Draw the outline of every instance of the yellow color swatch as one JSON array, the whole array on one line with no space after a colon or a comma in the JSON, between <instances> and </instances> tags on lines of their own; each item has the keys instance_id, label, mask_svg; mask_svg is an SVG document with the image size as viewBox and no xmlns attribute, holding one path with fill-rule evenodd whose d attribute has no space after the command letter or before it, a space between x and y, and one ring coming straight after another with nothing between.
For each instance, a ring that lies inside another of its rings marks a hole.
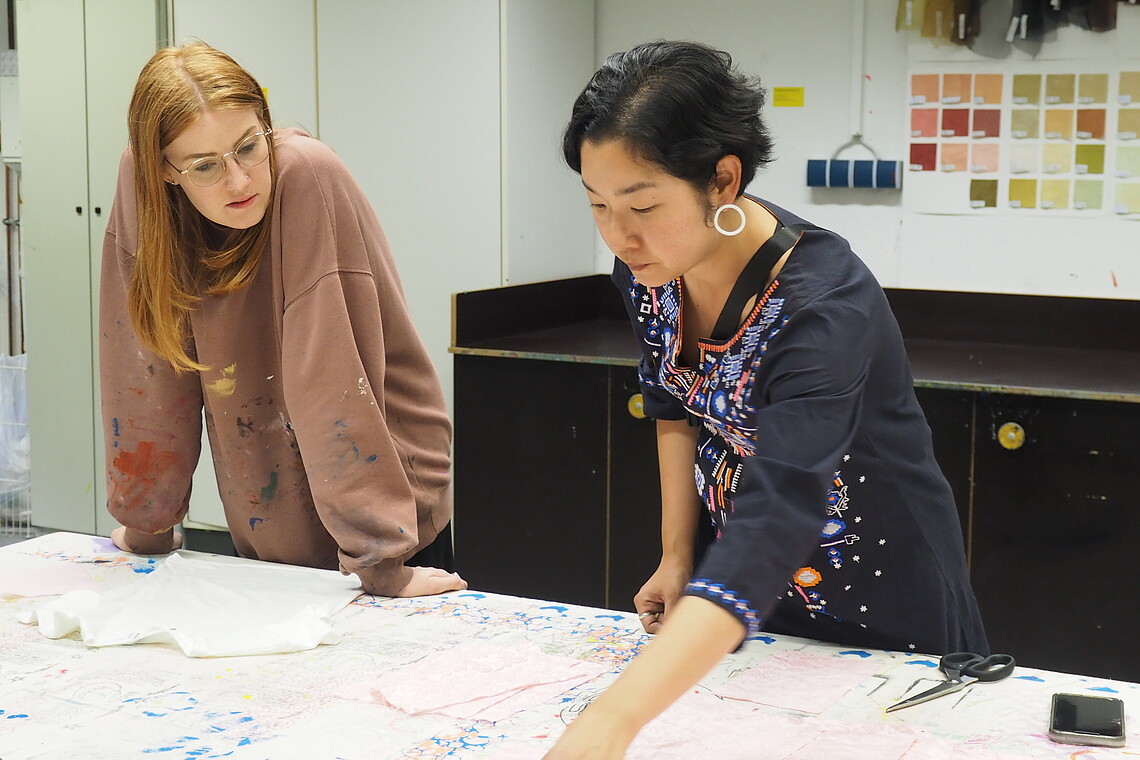
<instances>
[{"instance_id":1,"label":"yellow color swatch","mask_svg":"<svg viewBox=\"0 0 1140 760\"><path fill-rule=\"evenodd\" d=\"M1116 131L1116 137L1120 140L1135 140L1140 138L1140 108L1132 108L1128 109L1120 109L1118 113L1118 123Z\"/></svg>"},{"instance_id":2,"label":"yellow color swatch","mask_svg":"<svg viewBox=\"0 0 1140 760\"><path fill-rule=\"evenodd\" d=\"M1078 93L1078 102L1085 104L1100 103L1106 103L1108 98L1108 74L1081 74L1079 78Z\"/></svg>"},{"instance_id":3,"label":"yellow color swatch","mask_svg":"<svg viewBox=\"0 0 1140 760\"><path fill-rule=\"evenodd\" d=\"M1009 183L1009 199L1011 207L1025 209L1036 208L1037 187L1038 183L1035 179L1011 179Z\"/></svg>"},{"instance_id":4,"label":"yellow color swatch","mask_svg":"<svg viewBox=\"0 0 1140 760\"><path fill-rule=\"evenodd\" d=\"M1118 183L1116 186L1116 195L1114 207L1117 213L1140 214L1140 183Z\"/></svg>"},{"instance_id":5,"label":"yellow color swatch","mask_svg":"<svg viewBox=\"0 0 1140 760\"><path fill-rule=\"evenodd\" d=\"M1014 74L1012 96L1014 104L1040 104L1042 76L1035 74Z\"/></svg>"},{"instance_id":6,"label":"yellow color swatch","mask_svg":"<svg viewBox=\"0 0 1140 760\"><path fill-rule=\"evenodd\" d=\"M775 107L803 107L805 103L805 87L773 87L773 101L772 105Z\"/></svg>"},{"instance_id":7,"label":"yellow color swatch","mask_svg":"<svg viewBox=\"0 0 1140 760\"><path fill-rule=\"evenodd\" d=\"M1042 171L1047 174L1071 173L1073 169L1073 148L1070 144L1060 143L1048 143L1043 146L1042 163Z\"/></svg>"},{"instance_id":8,"label":"yellow color swatch","mask_svg":"<svg viewBox=\"0 0 1140 760\"><path fill-rule=\"evenodd\" d=\"M1045 91L1045 104L1067 104L1074 103L1076 98L1076 76L1072 74L1050 74L1046 76Z\"/></svg>"},{"instance_id":9,"label":"yellow color swatch","mask_svg":"<svg viewBox=\"0 0 1140 760\"><path fill-rule=\"evenodd\" d=\"M1075 180L1073 184L1073 209L1100 209L1103 205L1103 182L1096 180Z\"/></svg>"},{"instance_id":10,"label":"yellow color swatch","mask_svg":"<svg viewBox=\"0 0 1140 760\"><path fill-rule=\"evenodd\" d=\"M1119 98L1120 103L1125 105L1134 104L1140 104L1140 71L1126 71L1120 73Z\"/></svg>"},{"instance_id":11,"label":"yellow color swatch","mask_svg":"<svg viewBox=\"0 0 1140 760\"><path fill-rule=\"evenodd\" d=\"M1049 179L1041 181L1041 190L1040 207L1046 209L1067 209L1069 203L1070 181L1062 179Z\"/></svg>"},{"instance_id":12,"label":"yellow color swatch","mask_svg":"<svg viewBox=\"0 0 1140 760\"><path fill-rule=\"evenodd\" d=\"M1121 146L1116 149L1116 158L1115 173L1118 177L1125 178L1140 178L1140 145L1135 146Z\"/></svg>"},{"instance_id":13,"label":"yellow color swatch","mask_svg":"<svg viewBox=\"0 0 1140 760\"><path fill-rule=\"evenodd\" d=\"M1040 111L1035 109L1014 109L1011 114L1011 137L1022 139L1029 138L1037 138L1039 135L1039 125Z\"/></svg>"},{"instance_id":14,"label":"yellow color swatch","mask_svg":"<svg viewBox=\"0 0 1140 760\"><path fill-rule=\"evenodd\" d=\"M1105 165L1105 145L1077 145L1075 149L1075 171L1079 174L1103 174Z\"/></svg>"}]
</instances>

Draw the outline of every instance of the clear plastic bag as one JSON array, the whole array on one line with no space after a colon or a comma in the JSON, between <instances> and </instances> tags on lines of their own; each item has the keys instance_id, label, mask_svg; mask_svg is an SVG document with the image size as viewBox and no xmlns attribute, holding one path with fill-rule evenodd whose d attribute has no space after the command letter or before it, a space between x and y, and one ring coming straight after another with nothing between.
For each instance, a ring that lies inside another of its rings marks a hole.
<instances>
[{"instance_id":1,"label":"clear plastic bag","mask_svg":"<svg viewBox=\"0 0 1140 760\"><path fill-rule=\"evenodd\" d=\"M30 507L29 500L30 482L29 441L27 420L26 381L27 354L8 356L0 353L0 524L20 524L28 522Z\"/></svg>"}]
</instances>

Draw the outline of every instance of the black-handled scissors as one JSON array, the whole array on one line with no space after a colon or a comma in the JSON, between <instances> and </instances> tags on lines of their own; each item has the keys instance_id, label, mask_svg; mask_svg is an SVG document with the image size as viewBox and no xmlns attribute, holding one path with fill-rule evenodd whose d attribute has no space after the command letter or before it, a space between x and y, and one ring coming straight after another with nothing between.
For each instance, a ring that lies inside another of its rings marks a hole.
<instances>
[{"instance_id":1,"label":"black-handled scissors","mask_svg":"<svg viewBox=\"0 0 1140 760\"><path fill-rule=\"evenodd\" d=\"M947 675L947 680L926 691L885 708L887 712L893 711L932 700L943 695L956 692L975 682L991 682L1003 679L1010 675L1015 667L1015 659L1009 654L992 654L986 657L970 652L956 652L944 656L940 659L939 668Z\"/></svg>"}]
</instances>

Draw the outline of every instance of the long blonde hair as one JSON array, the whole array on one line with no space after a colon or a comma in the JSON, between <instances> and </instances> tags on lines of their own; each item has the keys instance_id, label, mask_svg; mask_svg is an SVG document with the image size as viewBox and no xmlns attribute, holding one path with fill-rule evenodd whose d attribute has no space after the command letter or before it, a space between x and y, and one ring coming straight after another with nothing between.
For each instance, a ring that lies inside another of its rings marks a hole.
<instances>
[{"instance_id":1,"label":"long blonde hair","mask_svg":"<svg viewBox=\"0 0 1140 760\"><path fill-rule=\"evenodd\" d=\"M272 128L267 100L257 81L229 56L201 42L162 49L145 65L137 81L129 109L128 128L133 160L138 230L136 257L129 287L128 306L134 328L143 343L181 372L207 369L188 353L189 314L203 296L239 290L252 280L269 239L272 200L261 222L245 230L232 230L219 249L210 247L205 218L197 211L179 186L164 182L164 149L208 110L254 109L265 131ZM276 184L276 156L269 138L271 183Z\"/></svg>"}]
</instances>

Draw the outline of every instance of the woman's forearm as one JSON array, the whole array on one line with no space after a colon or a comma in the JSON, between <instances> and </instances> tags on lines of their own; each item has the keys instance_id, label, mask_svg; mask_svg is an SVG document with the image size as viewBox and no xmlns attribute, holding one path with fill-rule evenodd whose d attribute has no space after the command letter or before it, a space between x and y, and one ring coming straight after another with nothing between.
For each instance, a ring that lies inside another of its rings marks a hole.
<instances>
[{"instance_id":1,"label":"woman's forearm","mask_svg":"<svg viewBox=\"0 0 1140 760\"><path fill-rule=\"evenodd\" d=\"M583 718L595 710L622 724L632 735L640 730L709 672L723 657L739 645L745 634L745 627L731 613L712 602L699 597L687 596L680 600L657 635L626 668L618 680L583 713Z\"/></svg>"},{"instance_id":2,"label":"woman's forearm","mask_svg":"<svg viewBox=\"0 0 1140 760\"><path fill-rule=\"evenodd\" d=\"M680 559L691 565L697 527L697 520L701 509L699 496L694 486L694 472L697 429L688 424L688 420L660 420L656 422L662 503L662 543L663 559Z\"/></svg>"}]
</instances>

